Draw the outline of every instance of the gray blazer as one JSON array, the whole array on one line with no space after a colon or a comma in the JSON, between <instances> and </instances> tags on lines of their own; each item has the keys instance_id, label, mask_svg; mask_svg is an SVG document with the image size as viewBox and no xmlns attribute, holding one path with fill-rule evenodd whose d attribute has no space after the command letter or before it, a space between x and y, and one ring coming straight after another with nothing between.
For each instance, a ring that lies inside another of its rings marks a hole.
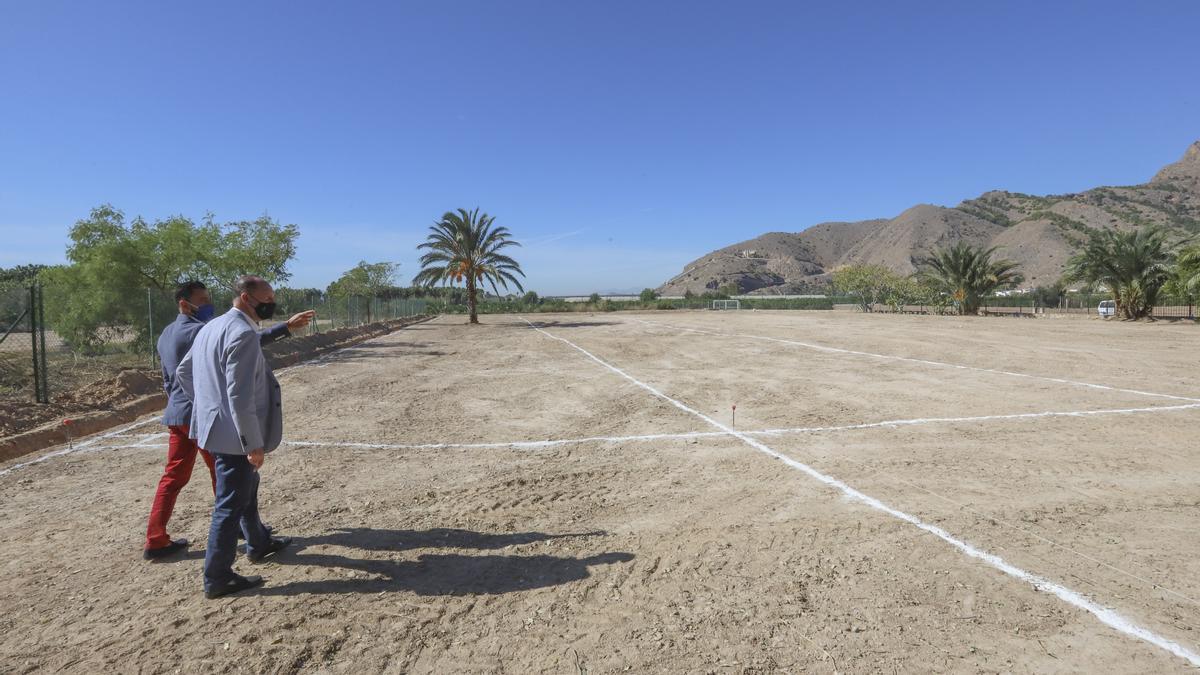
<instances>
[{"instance_id":1,"label":"gray blazer","mask_svg":"<svg viewBox=\"0 0 1200 675\"><path fill-rule=\"evenodd\" d=\"M243 455L260 447L269 453L280 445L282 434L282 417L280 388L262 351L259 332L251 319L239 310L233 309L207 323L197 334L191 349L181 362L176 372L176 378L184 395L191 400L193 406L188 435L210 453Z\"/></svg>"},{"instance_id":2,"label":"gray blazer","mask_svg":"<svg viewBox=\"0 0 1200 675\"><path fill-rule=\"evenodd\" d=\"M164 329L157 342L157 348L162 368L164 390L168 397L167 405L161 423L168 426L190 425L192 410L191 400L185 394L175 377L176 370L191 347L196 335L205 323L188 315L179 314L175 320ZM260 343L265 346L290 334L286 323L280 323L260 332Z\"/></svg>"}]
</instances>

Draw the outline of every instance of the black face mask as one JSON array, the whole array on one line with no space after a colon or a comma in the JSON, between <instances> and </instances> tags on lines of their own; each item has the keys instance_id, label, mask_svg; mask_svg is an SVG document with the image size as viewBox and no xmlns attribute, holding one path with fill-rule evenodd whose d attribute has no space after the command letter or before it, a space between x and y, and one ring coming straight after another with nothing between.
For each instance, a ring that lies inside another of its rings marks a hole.
<instances>
[{"instance_id":1,"label":"black face mask","mask_svg":"<svg viewBox=\"0 0 1200 675\"><path fill-rule=\"evenodd\" d=\"M254 312L260 320L267 320L273 317L275 313L277 304L274 302L263 302L259 301L251 295L247 294L247 297L259 303L253 307Z\"/></svg>"},{"instance_id":2,"label":"black face mask","mask_svg":"<svg viewBox=\"0 0 1200 675\"><path fill-rule=\"evenodd\" d=\"M260 320L266 320L270 319L274 316L277 304L274 301L269 303L261 303L254 307L255 314L257 315Z\"/></svg>"}]
</instances>

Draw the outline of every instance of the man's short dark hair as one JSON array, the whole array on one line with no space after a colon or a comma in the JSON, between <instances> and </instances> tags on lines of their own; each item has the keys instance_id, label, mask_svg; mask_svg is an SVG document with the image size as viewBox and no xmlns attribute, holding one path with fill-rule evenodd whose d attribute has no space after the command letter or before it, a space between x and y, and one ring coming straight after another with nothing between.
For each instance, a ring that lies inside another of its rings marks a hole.
<instances>
[{"instance_id":1,"label":"man's short dark hair","mask_svg":"<svg viewBox=\"0 0 1200 675\"><path fill-rule=\"evenodd\" d=\"M235 290L236 294L247 293L254 295L261 287L267 283L263 278L253 275L245 275L238 277L235 286Z\"/></svg>"},{"instance_id":2,"label":"man's short dark hair","mask_svg":"<svg viewBox=\"0 0 1200 675\"><path fill-rule=\"evenodd\" d=\"M203 290L207 288L201 281L192 280L179 284L174 296L177 302L181 300L185 300L189 301L193 294L198 290Z\"/></svg>"}]
</instances>

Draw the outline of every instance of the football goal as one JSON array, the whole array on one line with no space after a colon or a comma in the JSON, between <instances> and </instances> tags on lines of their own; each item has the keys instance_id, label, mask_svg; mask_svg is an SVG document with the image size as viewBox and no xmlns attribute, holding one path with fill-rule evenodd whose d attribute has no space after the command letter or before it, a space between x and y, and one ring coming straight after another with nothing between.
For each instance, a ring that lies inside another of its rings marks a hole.
<instances>
[{"instance_id":1,"label":"football goal","mask_svg":"<svg viewBox=\"0 0 1200 675\"><path fill-rule=\"evenodd\" d=\"M739 300L733 299L728 300L714 300L712 303L712 310L740 310L740 304Z\"/></svg>"}]
</instances>

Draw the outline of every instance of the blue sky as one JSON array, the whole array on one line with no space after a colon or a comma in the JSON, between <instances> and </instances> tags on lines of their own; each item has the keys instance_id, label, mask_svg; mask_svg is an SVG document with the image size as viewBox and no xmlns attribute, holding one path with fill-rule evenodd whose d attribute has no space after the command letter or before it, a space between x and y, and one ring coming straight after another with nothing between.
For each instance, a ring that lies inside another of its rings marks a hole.
<instances>
[{"instance_id":1,"label":"blue sky","mask_svg":"<svg viewBox=\"0 0 1200 675\"><path fill-rule=\"evenodd\" d=\"M1200 54L1194 43L1200 2L844 2L324 2L94 3L5 0L0 9L0 265L61 262L70 225L102 202L151 219L176 214L238 221L266 213L302 228L292 285L323 286L360 259L400 261L402 282L417 272L414 248L431 222L447 208L480 206L516 233L530 287L544 294L637 289L662 283L688 261L713 249L772 230L798 231L817 222L891 216L918 202L951 205L993 188L1045 194L1144 181L1200 137Z\"/></svg>"}]
</instances>

